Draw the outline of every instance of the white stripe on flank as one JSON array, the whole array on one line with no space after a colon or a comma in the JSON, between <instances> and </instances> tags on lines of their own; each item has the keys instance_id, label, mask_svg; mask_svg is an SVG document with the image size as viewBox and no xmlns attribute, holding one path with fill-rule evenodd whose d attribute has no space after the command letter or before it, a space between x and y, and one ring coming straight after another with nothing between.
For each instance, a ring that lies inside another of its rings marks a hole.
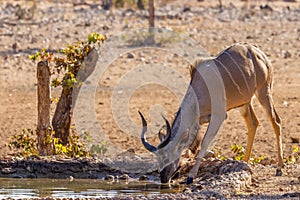
<instances>
[{"instance_id":1,"label":"white stripe on flank","mask_svg":"<svg viewBox=\"0 0 300 200\"><path fill-rule=\"evenodd\" d=\"M233 55L229 54L226 50L224 53L228 55L233 62L235 63L242 75L244 79L245 83L246 86L249 93L250 95L251 93L247 80L245 75L241 69L240 66L235 60L232 56Z\"/></svg>"},{"instance_id":2,"label":"white stripe on flank","mask_svg":"<svg viewBox=\"0 0 300 200\"><path fill-rule=\"evenodd\" d=\"M233 82L234 84L237 88L240 94L243 95L243 94L240 89L239 85L236 83L231 74L229 70L228 72L228 70L221 61L220 62L217 58L213 60L217 62L226 70L224 71L226 71ZM225 85L224 86L226 89Z\"/></svg>"},{"instance_id":3,"label":"white stripe on flank","mask_svg":"<svg viewBox=\"0 0 300 200\"><path fill-rule=\"evenodd\" d=\"M252 74L254 74L255 88L257 87L257 83L256 74L255 67L253 61L252 55L249 49L248 49L247 53L249 53L250 59L250 60L252 63L254 68L252 69L254 69L254 73Z\"/></svg>"}]
</instances>

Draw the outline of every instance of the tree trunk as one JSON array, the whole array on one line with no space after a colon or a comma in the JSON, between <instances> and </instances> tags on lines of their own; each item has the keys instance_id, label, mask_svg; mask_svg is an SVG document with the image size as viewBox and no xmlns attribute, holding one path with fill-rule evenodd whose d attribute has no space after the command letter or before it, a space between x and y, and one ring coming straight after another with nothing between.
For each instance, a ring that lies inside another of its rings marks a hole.
<instances>
[{"instance_id":1,"label":"tree trunk","mask_svg":"<svg viewBox=\"0 0 300 200\"><path fill-rule=\"evenodd\" d=\"M155 28L155 15L154 0L149 0L149 37L147 39L146 43L149 45L151 45L155 43L154 26Z\"/></svg>"},{"instance_id":2,"label":"tree trunk","mask_svg":"<svg viewBox=\"0 0 300 200\"><path fill-rule=\"evenodd\" d=\"M222 0L219 0L219 7L221 13L223 10Z\"/></svg>"},{"instance_id":3,"label":"tree trunk","mask_svg":"<svg viewBox=\"0 0 300 200\"><path fill-rule=\"evenodd\" d=\"M102 6L104 10L110 10L113 4L113 1L111 0L102 0Z\"/></svg>"},{"instance_id":4,"label":"tree trunk","mask_svg":"<svg viewBox=\"0 0 300 200\"><path fill-rule=\"evenodd\" d=\"M54 149L52 139L52 130L50 124L50 107L51 103L50 96L50 73L47 61L40 61L37 66L37 74L38 88L37 92L38 98L38 111L37 134L37 146L39 154L39 155L43 156L52 155L54 154Z\"/></svg>"},{"instance_id":5,"label":"tree trunk","mask_svg":"<svg viewBox=\"0 0 300 200\"><path fill-rule=\"evenodd\" d=\"M65 89L64 87L63 89L55 111L52 121L53 130L55 131L55 137L60 139L60 143L64 145L68 144L70 132L70 128L72 116L72 111L73 103L75 104L76 100L79 90L78 85L81 85L76 83L75 88L75 93L73 88ZM90 75L94 71L98 58L98 54L96 50L89 48L88 56L85 59L81 66L75 68L77 69L74 73L74 75L76 78L77 83L84 82ZM79 69L81 69L80 74L77 74Z\"/></svg>"},{"instance_id":6,"label":"tree trunk","mask_svg":"<svg viewBox=\"0 0 300 200\"><path fill-rule=\"evenodd\" d=\"M63 89L60 97L53 117L52 122L53 129L55 133L55 138L59 138L60 139L59 143L66 145L68 143L68 139L70 134L71 114L72 100L72 93L73 89Z\"/></svg>"},{"instance_id":7,"label":"tree trunk","mask_svg":"<svg viewBox=\"0 0 300 200\"><path fill-rule=\"evenodd\" d=\"M152 28L155 26L155 11L154 4L154 0L149 0L149 27Z\"/></svg>"},{"instance_id":8,"label":"tree trunk","mask_svg":"<svg viewBox=\"0 0 300 200\"><path fill-rule=\"evenodd\" d=\"M137 3L137 5L138 9L143 10L145 9L144 5L142 0L138 0Z\"/></svg>"}]
</instances>

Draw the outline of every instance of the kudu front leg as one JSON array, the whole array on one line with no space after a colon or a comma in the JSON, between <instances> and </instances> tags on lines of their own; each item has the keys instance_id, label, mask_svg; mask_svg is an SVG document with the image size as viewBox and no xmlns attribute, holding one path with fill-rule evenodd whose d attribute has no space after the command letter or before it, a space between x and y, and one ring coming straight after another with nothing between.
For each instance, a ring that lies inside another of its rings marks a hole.
<instances>
[{"instance_id":1,"label":"kudu front leg","mask_svg":"<svg viewBox=\"0 0 300 200\"><path fill-rule=\"evenodd\" d=\"M219 130L223 122L226 118L226 99L225 88L223 80L218 68L213 61L211 63L201 69L201 75L208 89L210 97L211 105L210 103L211 109L211 116L210 123L204 136L203 140L201 144L201 149L197 157L196 163L190 172L187 180L187 184L191 184L193 182L193 178L196 176L202 159L207 153L207 152L211 146L213 141ZM201 108L200 111L201 114Z\"/></svg>"},{"instance_id":2,"label":"kudu front leg","mask_svg":"<svg viewBox=\"0 0 300 200\"><path fill-rule=\"evenodd\" d=\"M201 145L201 149L197 157L196 163L190 172L186 182L187 184L191 184L192 183L194 178L197 174L201 163L201 159L208 153L208 151L212 144L214 139L216 136L222 124L226 117L226 113L223 113L223 114L211 117L211 120L207 130L202 141Z\"/></svg>"}]
</instances>

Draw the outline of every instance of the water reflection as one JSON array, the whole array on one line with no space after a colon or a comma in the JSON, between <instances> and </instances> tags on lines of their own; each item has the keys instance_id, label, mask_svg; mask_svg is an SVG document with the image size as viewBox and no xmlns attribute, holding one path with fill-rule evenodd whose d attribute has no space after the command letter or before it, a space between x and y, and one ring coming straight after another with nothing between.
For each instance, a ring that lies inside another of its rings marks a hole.
<instances>
[{"instance_id":1,"label":"water reflection","mask_svg":"<svg viewBox=\"0 0 300 200\"><path fill-rule=\"evenodd\" d=\"M29 198L58 197L62 198L66 197L71 198L85 198L127 196L152 194L169 193L171 192L174 193L182 191L183 188L178 187L174 188L161 188L160 184L153 182L140 182L136 181L126 182L109 182L101 180L89 179L75 179L71 181L64 179L65 180L57 179L20 179L4 178L0 178L0 199L5 198Z\"/></svg>"}]
</instances>

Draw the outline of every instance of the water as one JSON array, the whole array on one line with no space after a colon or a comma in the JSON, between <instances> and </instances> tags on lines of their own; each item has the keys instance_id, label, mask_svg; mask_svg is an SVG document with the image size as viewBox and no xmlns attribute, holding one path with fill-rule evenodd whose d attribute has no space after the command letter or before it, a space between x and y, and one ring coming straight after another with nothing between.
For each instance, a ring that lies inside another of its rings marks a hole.
<instances>
[{"instance_id":1,"label":"water","mask_svg":"<svg viewBox=\"0 0 300 200\"><path fill-rule=\"evenodd\" d=\"M161 188L160 184L153 182L140 182L136 181L128 182L109 182L101 180L89 179L75 179L71 181L66 179L20 179L4 178L0 178L0 199L7 198L41 198L46 197L67 198L85 198L108 197L115 197L152 194L170 193L180 192L183 188L178 187L176 188Z\"/></svg>"}]
</instances>

